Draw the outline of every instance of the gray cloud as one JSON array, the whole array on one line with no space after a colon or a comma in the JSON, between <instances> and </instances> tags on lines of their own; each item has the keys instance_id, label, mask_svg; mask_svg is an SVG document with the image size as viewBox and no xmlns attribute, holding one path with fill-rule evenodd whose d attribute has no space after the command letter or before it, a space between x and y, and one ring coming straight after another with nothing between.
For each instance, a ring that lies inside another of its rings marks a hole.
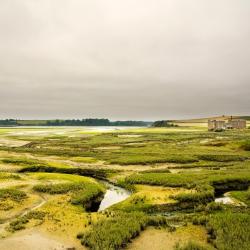
<instances>
[{"instance_id":1,"label":"gray cloud","mask_svg":"<svg viewBox=\"0 0 250 250\"><path fill-rule=\"evenodd\" d=\"M250 2L246 0L160 0L156 1L150 0L71 0L25 0L0 1L0 118L14 117L19 118L61 118L106 117L113 119L167 119L187 117L195 117L220 114L249 114L250 76Z\"/></svg>"}]
</instances>

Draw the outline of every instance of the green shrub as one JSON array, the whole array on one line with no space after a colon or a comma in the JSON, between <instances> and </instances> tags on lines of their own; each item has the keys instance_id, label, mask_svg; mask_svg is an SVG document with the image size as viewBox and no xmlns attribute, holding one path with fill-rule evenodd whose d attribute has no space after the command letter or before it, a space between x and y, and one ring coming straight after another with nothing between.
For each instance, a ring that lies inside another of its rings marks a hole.
<instances>
[{"instance_id":1,"label":"green shrub","mask_svg":"<svg viewBox=\"0 0 250 250\"><path fill-rule=\"evenodd\" d=\"M167 226L167 221L165 217L161 216L147 216L142 213L138 212L127 213L123 212L113 212L105 211L106 218L92 225L91 229L86 232L80 233L76 237L81 240L82 244L92 249L97 250L113 250L123 248L131 239L136 237L143 230L148 226Z\"/></svg>"},{"instance_id":2,"label":"green shrub","mask_svg":"<svg viewBox=\"0 0 250 250\"><path fill-rule=\"evenodd\" d=\"M205 208L206 213L207 212L216 211L223 210L223 205L220 203L212 202L208 204L207 204Z\"/></svg>"},{"instance_id":3,"label":"green shrub","mask_svg":"<svg viewBox=\"0 0 250 250\"><path fill-rule=\"evenodd\" d=\"M86 188L86 185L83 183L60 183L58 184L39 184L34 186L33 189L38 192L42 192L52 194L64 194L69 192L73 192L78 190L82 190Z\"/></svg>"},{"instance_id":4,"label":"green shrub","mask_svg":"<svg viewBox=\"0 0 250 250\"><path fill-rule=\"evenodd\" d=\"M81 168L64 168L60 167L60 168L48 166L46 165L34 165L32 166L26 167L19 170L20 173L29 172L38 172L55 173L74 174L84 176L88 176L100 179L104 179L108 177L109 174L120 172L118 170L106 169L93 169L85 168L87 169Z\"/></svg>"},{"instance_id":5,"label":"green shrub","mask_svg":"<svg viewBox=\"0 0 250 250\"><path fill-rule=\"evenodd\" d=\"M144 173L142 174L134 174L130 176L125 179L125 182L132 184L143 184L156 185L174 187L183 187L190 188L195 187L195 181L193 176L188 174L184 174L180 175L181 174L163 173Z\"/></svg>"},{"instance_id":6,"label":"green shrub","mask_svg":"<svg viewBox=\"0 0 250 250\"><path fill-rule=\"evenodd\" d=\"M226 177L222 178L211 180L211 184L214 188L217 195L224 193L228 191L235 190L247 190L250 184L250 180L247 176L245 177L237 177L236 175L234 176L228 176L230 177L224 176Z\"/></svg>"},{"instance_id":7,"label":"green shrub","mask_svg":"<svg viewBox=\"0 0 250 250\"><path fill-rule=\"evenodd\" d=\"M208 217L206 216L194 216L193 219L193 221L192 221L194 225L201 225L205 226L206 225L208 221Z\"/></svg>"},{"instance_id":8,"label":"green shrub","mask_svg":"<svg viewBox=\"0 0 250 250\"><path fill-rule=\"evenodd\" d=\"M25 223L26 225L29 221L26 217L22 217L18 219L17 219L10 223L9 227L9 231L14 231L12 232L20 230L25 229Z\"/></svg>"},{"instance_id":9,"label":"green shrub","mask_svg":"<svg viewBox=\"0 0 250 250\"><path fill-rule=\"evenodd\" d=\"M240 201L244 203L248 206L250 206L250 189L243 191L236 191L230 192L230 195Z\"/></svg>"},{"instance_id":10,"label":"green shrub","mask_svg":"<svg viewBox=\"0 0 250 250\"><path fill-rule=\"evenodd\" d=\"M7 188L9 189L0 189L0 202L1 200L10 199L16 202L20 202L27 198L27 197L26 193L20 190L15 189L11 188Z\"/></svg>"},{"instance_id":11,"label":"green shrub","mask_svg":"<svg viewBox=\"0 0 250 250\"><path fill-rule=\"evenodd\" d=\"M248 140L243 142L242 142L240 146L240 148L246 151L250 151L250 140Z\"/></svg>"},{"instance_id":12,"label":"green shrub","mask_svg":"<svg viewBox=\"0 0 250 250\"><path fill-rule=\"evenodd\" d=\"M119 157L115 159L109 160L110 165L111 164L130 165L146 165L162 163L183 163L181 164L188 163L193 163L198 161L196 157L191 155L177 154L171 154L169 155L131 155L124 157Z\"/></svg>"},{"instance_id":13,"label":"green shrub","mask_svg":"<svg viewBox=\"0 0 250 250\"><path fill-rule=\"evenodd\" d=\"M68 193L71 194L71 203L74 205L81 205L85 208L87 209L91 207L94 203L99 201L98 197L102 197L104 191L102 187L94 183L84 182L79 182L77 183L65 183L53 184L45 185L43 184L34 186L33 189L38 192L42 192L52 194L64 194Z\"/></svg>"},{"instance_id":14,"label":"green shrub","mask_svg":"<svg viewBox=\"0 0 250 250\"><path fill-rule=\"evenodd\" d=\"M209 161L224 162L239 161L243 161L247 159L246 157L238 155L230 155L214 154L205 154L203 155L198 155L198 158L201 160Z\"/></svg>"},{"instance_id":15,"label":"green shrub","mask_svg":"<svg viewBox=\"0 0 250 250\"><path fill-rule=\"evenodd\" d=\"M201 192L189 193L184 193L176 195L171 196L171 198L178 200L180 202L187 202L192 203L190 202L199 203L206 203L214 200L214 194L213 190L205 190Z\"/></svg>"},{"instance_id":16,"label":"green shrub","mask_svg":"<svg viewBox=\"0 0 250 250\"><path fill-rule=\"evenodd\" d=\"M30 165L39 163L39 161L37 160L35 160L27 158L18 158L12 157L14 158L6 158L1 160L3 163L7 164L22 165Z\"/></svg>"},{"instance_id":17,"label":"green shrub","mask_svg":"<svg viewBox=\"0 0 250 250\"><path fill-rule=\"evenodd\" d=\"M208 250L208 248L204 246L200 245L200 244L195 242L189 241L188 243L183 246L181 246L178 244L176 245L174 250Z\"/></svg>"},{"instance_id":18,"label":"green shrub","mask_svg":"<svg viewBox=\"0 0 250 250\"><path fill-rule=\"evenodd\" d=\"M12 232L20 230L25 229L26 224L32 219L43 221L46 214L45 212L41 211L30 211L30 212L23 216L16 219L9 224L9 226L8 230Z\"/></svg>"},{"instance_id":19,"label":"green shrub","mask_svg":"<svg viewBox=\"0 0 250 250\"><path fill-rule=\"evenodd\" d=\"M82 237L81 243L91 249L98 250L114 250L124 246L128 243L129 240L139 235L140 231L144 229L147 225L147 217L142 213L124 213L118 212L120 213L114 213L108 218L100 221L93 225L89 231L85 232L81 235L77 235Z\"/></svg>"},{"instance_id":20,"label":"green shrub","mask_svg":"<svg viewBox=\"0 0 250 250\"><path fill-rule=\"evenodd\" d=\"M171 173L171 171L167 168L163 168L161 169L153 169L141 171L141 173Z\"/></svg>"},{"instance_id":21,"label":"green shrub","mask_svg":"<svg viewBox=\"0 0 250 250\"><path fill-rule=\"evenodd\" d=\"M1 180L8 179L12 179L19 180L22 178L20 176L16 174L6 173L0 172L0 180L3 179Z\"/></svg>"},{"instance_id":22,"label":"green shrub","mask_svg":"<svg viewBox=\"0 0 250 250\"><path fill-rule=\"evenodd\" d=\"M217 249L230 250L250 250L250 236L249 232L250 224L250 213L244 213L220 212L210 217L207 226L208 233L210 234L210 240L214 245Z\"/></svg>"}]
</instances>

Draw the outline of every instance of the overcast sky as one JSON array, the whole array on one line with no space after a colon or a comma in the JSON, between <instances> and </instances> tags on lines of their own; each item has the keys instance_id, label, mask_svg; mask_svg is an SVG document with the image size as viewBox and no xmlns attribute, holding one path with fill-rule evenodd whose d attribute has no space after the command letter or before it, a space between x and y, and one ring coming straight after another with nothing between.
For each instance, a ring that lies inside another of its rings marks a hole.
<instances>
[{"instance_id":1,"label":"overcast sky","mask_svg":"<svg viewBox=\"0 0 250 250\"><path fill-rule=\"evenodd\" d=\"M250 114L250 0L245 0L0 0L0 118L79 118L94 117L126 120L127 119L147 120L183 118L227 114Z\"/></svg>"}]
</instances>

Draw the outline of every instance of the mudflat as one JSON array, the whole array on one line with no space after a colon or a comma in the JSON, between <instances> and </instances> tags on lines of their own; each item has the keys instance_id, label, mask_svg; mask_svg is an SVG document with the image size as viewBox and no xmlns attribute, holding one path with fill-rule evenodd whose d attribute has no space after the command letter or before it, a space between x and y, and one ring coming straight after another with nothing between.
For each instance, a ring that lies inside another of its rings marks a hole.
<instances>
[{"instance_id":1,"label":"mudflat","mask_svg":"<svg viewBox=\"0 0 250 250\"><path fill-rule=\"evenodd\" d=\"M35 229L30 229L32 230L26 230L22 232L14 234L13 236L3 239L0 242L0 249L3 250L17 249L20 250L56 250L77 249L78 248L74 248L75 246L70 245L53 238Z\"/></svg>"}]
</instances>

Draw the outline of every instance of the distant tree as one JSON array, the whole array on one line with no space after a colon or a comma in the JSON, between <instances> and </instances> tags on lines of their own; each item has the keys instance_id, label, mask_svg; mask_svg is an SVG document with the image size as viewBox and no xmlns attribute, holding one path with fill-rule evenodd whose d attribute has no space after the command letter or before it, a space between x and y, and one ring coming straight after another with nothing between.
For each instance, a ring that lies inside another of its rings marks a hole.
<instances>
[{"instance_id":1,"label":"distant tree","mask_svg":"<svg viewBox=\"0 0 250 250\"><path fill-rule=\"evenodd\" d=\"M41 122L37 121L34 125L33 123L32 126L148 126L152 124L151 122L139 121L112 121L112 122L108 119L90 118L86 118L88 119L81 119L83 120L78 119L74 119L60 120L59 119L53 120L47 120L46 122L42 121ZM23 121L19 124L17 120L11 119L8 119L4 120L0 120L0 126L18 126L16 125L23 126L31 126L31 123Z\"/></svg>"},{"instance_id":2,"label":"distant tree","mask_svg":"<svg viewBox=\"0 0 250 250\"><path fill-rule=\"evenodd\" d=\"M0 126L18 126L17 120L13 119L7 119L3 120L0 120Z\"/></svg>"},{"instance_id":3,"label":"distant tree","mask_svg":"<svg viewBox=\"0 0 250 250\"><path fill-rule=\"evenodd\" d=\"M170 121L166 120L161 120L159 121L155 121L152 125L152 127L177 127L179 126L175 124Z\"/></svg>"}]
</instances>

